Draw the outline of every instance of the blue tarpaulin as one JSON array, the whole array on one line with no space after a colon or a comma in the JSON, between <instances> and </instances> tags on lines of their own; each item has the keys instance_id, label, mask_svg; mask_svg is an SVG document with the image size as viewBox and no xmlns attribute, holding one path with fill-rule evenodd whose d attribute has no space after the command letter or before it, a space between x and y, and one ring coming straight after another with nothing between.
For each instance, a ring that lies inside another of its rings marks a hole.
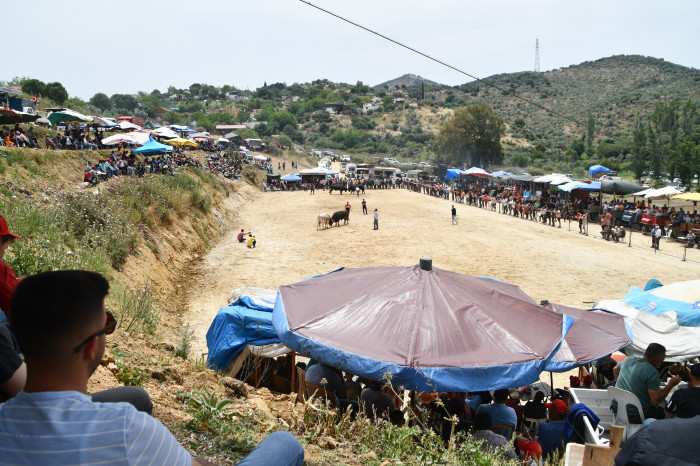
<instances>
[{"instance_id":1,"label":"blue tarpaulin","mask_svg":"<svg viewBox=\"0 0 700 466\"><path fill-rule=\"evenodd\" d=\"M576 189L586 191L600 191L601 189L601 183L599 182L593 182L591 183L582 185L574 189Z\"/></svg>"},{"instance_id":2,"label":"blue tarpaulin","mask_svg":"<svg viewBox=\"0 0 700 466\"><path fill-rule=\"evenodd\" d=\"M445 176L445 180L447 181L460 178L459 177L460 173L462 173L462 170L458 169L448 169Z\"/></svg>"},{"instance_id":3,"label":"blue tarpaulin","mask_svg":"<svg viewBox=\"0 0 700 466\"><path fill-rule=\"evenodd\" d=\"M609 169L601 165L594 165L590 167L589 167L588 171L590 175L594 177L597 175L602 174L609 173L612 171Z\"/></svg>"},{"instance_id":4,"label":"blue tarpaulin","mask_svg":"<svg viewBox=\"0 0 700 466\"><path fill-rule=\"evenodd\" d=\"M134 153L146 155L153 154L161 154L167 152L172 151L172 146L162 144L156 141L151 138L150 137L148 142L139 148L132 151Z\"/></svg>"},{"instance_id":5,"label":"blue tarpaulin","mask_svg":"<svg viewBox=\"0 0 700 466\"><path fill-rule=\"evenodd\" d=\"M218 371L226 368L247 345L265 345L281 342L272 324L272 314L275 298L243 296L236 301L221 309L217 314L206 335L208 349L207 366Z\"/></svg>"}]
</instances>

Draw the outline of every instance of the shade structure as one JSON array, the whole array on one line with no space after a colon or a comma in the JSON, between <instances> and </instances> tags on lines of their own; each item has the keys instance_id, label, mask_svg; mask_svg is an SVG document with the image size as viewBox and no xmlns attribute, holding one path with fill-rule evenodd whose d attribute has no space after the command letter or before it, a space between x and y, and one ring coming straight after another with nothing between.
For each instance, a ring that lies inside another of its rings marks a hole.
<instances>
[{"instance_id":1,"label":"shade structure","mask_svg":"<svg viewBox=\"0 0 700 466\"><path fill-rule=\"evenodd\" d=\"M547 183L553 185L560 185L568 183L573 180L565 175L559 174L549 174L551 175L546 175L534 178L531 182L538 183Z\"/></svg>"},{"instance_id":2,"label":"shade structure","mask_svg":"<svg viewBox=\"0 0 700 466\"><path fill-rule=\"evenodd\" d=\"M178 134L174 131L169 128L165 127L160 127L153 130L153 131L160 136L166 138L177 138Z\"/></svg>"},{"instance_id":3,"label":"shade structure","mask_svg":"<svg viewBox=\"0 0 700 466\"><path fill-rule=\"evenodd\" d=\"M574 319L574 323L568 331L560 348L546 366L546 370L554 372L564 372L598 359L621 349L632 343L632 335L622 316L604 311L598 310L584 310L557 304L547 304L546 309L566 315Z\"/></svg>"},{"instance_id":4,"label":"shade structure","mask_svg":"<svg viewBox=\"0 0 700 466\"><path fill-rule=\"evenodd\" d=\"M33 122L41 118L36 114L32 114L21 112L16 111L10 108L0 107L0 124L5 125Z\"/></svg>"},{"instance_id":5,"label":"shade structure","mask_svg":"<svg viewBox=\"0 0 700 466\"><path fill-rule=\"evenodd\" d=\"M346 268L290 285L280 287L273 313L273 323L282 342L291 349L351 373L379 381L389 374L393 384L421 391L476 391L521 386L534 382L558 348L572 321L569 317L542 308L516 286L488 278L469 276L436 268L424 270L418 266L394 267Z\"/></svg>"},{"instance_id":6,"label":"shade structure","mask_svg":"<svg viewBox=\"0 0 700 466\"><path fill-rule=\"evenodd\" d=\"M61 122L87 122L91 121L91 118L78 112L68 109L60 111L55 111L49 114L48 117L49 121L54 125Z\"/></svg>"},{"instance_id":7,"label":"shade structure","mask_svg":"<svg viewBox=\"0 0 700 466\"><path fill-rule=\"evenodd\" d=\"M677 194L672 197L674 199L678 199L691 201L694 203L700 201L700 194L699 192L695 192L693 193L685 193Z\"/></svg>"},{"instance_id":8,"label":"shade structure","mask_svg":"<svg viewBox=\"0 0 700 466\"><path fill-rule=\"evenodd\" d=\"M491 173L492 177L505 177L512 176L512 174L508 172L504 171L497 171Z\"/></svg>"},{"instance_id":9,"label":"shade structure","mask_svg":"<svg viewBox=\"0 0 700 466\"><path fill-rule=\"evenodd\" d=\"M298 176L293 174L288 174L286 175L281 177L281 180L286 181L299 181L302 179Z\"/></svg>"},{"instance_id":10,"label":"shade structure","mask_svg":"<svg viewBox=\"0 0 700 466\"><path fill-rule=\"evenodd\" d=\"M141 147L132 151L134 153L146 155L162 154L173 150L172 146L167 145L159 143L151 138L150 140Z\"/></svg>"},{"instance_id":11,"label":"shade structure","mask_svg":"<svg viewBox=\"0 0 700 466\"><path fill-rule=\"evenodd\" d=\"M203 139L207 140L214 139L209 134L205 133L193 133L189 135L190 138L195 139Z\"/></svg>"},{"instance_id":12,"label":"shade structure","mask_svg":"<svg viewBox=\"0 0 700 466\"><path fill-rule=\"evenodd\" d=\"M589 167L588 171L591 176L595 178L611 172L612 171L608 168L601 165L594 165L590 167Z\"/></svg>"},{"instance_id":13,"label":"shade structure","mask_svg":"<svg viewBox=\"0 0 700 466\"><path fill-rule=\"evenodd\" d=\"M197 143L191 140L187 139L180 138L178 137L179 138L174 138L166 140L164 142L171 145L176 146L186 146L184 145L190 146L197 147Z\"/></svg>"},{"instance_id":14,"label":"shade structure","mask_svg":"<svg viewBox=\"0 0 700 466\"><path fill-rule=\"evenodd\" d=\"M666 346L667 360L681 362L700 356L700 294L700 280L696 279L658 287L646 291L634 286L621 300L604 300L595 304L595 308L607 310L623 316L633 335L633 343L623 349L627 355L642 356L649 343L658 343Z\"/></svg>"},{"instance_id":15,"label":"shade structure","mask_svg":"<svg viewBox=\"0 0 700 466\"><path fill-rule=\"evenodd\" d=\"M623 195L635 193L643 189L643 186L636 184L624 181L618 180L601 180L600 183L602 192L612 194L619 194Z\"/></svg>"},{"instance_id":16,"label":"shade structure","mask_svg":"<svg viewBox=\"0 0 700 466\"><path fill-rule=\"evenodd\" d=\"M485 170L481 168L476 167L473 167L461 172L461 175L469 175L481 177L491 177L492 175Z\"/></svg>"},{"instance_id":17,"label":"shade structure","mask_svg":"<svg viewBox=\"0 0 700 466\"><path fill-rule=\"evenodd\" d=\"M149 133L136 132L126 133L113 135L106 138L102 139L102 145L115 145L121 143L125 143L138 145L142 145L148 142L150 138Z\"/></svg>"},{"instance_id":18,"label":"shade structure","mask_svg":"<svg viewBox=\"0 0 700 466\"><path fill-rule=\"evenodd\" d=\"M463 171L459 169L451 168L446 170L445 180L447 181L460 178L459 177L459 176Z\"/></svg>"},{"instance_id":19,"label":"shade structure","mask_svg":"<svg viewBox=\"0 0 700 466\"><path fill-rule=\"evenodd\" d=\"M649 193L655 191L655 189L653 188L647 188L630 194L633 196L644 196Z\"/></svg>"},{"instance_id":20,"label":"shade structure","mask_svg":"<svg viewBox=\"0 0 700 466\"><path fill-rule=\"evenodd\" d=\"M580 181L570 181L570 182L563 184L557 185L558 189L559 189L566 192L570 192L578 188L583 185L585 185L586 184Z\"/></svg>"},{"instance_id":21,"label":"shade structure","mask_svg":"<svg viewBox=\"0 0 700 466\"><path fill-rule=\"evenodd\" d=\"M114 127L119 125L113 119L105 117L93 117L93 123L99 126L100 127L109 128Z\"/></svg>"},{"instance_id":22,"label":"shade structure","mask_svg":"<svg viewBox=\"0 0 700 466\"><path fill-rule=\"evenodd\" d=\"M654 200L655 199L665 199L663 198L669 199L670 197L680 193L679 190L671 186L666 186L666 187L655 190L646 194L645 193L645 198Z\"/></svg>"},{"instance_id":23,"label":"shade structure","mask_svg":"<svg viewBox=\"0 0 700 466\"><path fill-rule=\"evenodd\" d=\"M601 182L593 182L588 184L584 184L575 189L577 189L585 191L600 191L601 189Z\"/></svg>"},{"instance_id":24,"label":"shade structure","mask_svg":"<svg viewBox=\"0 0 700 466\"><path fill-rule=\"evenodd\" d=\"M121 129L126 130L140 130L143 128L140 126L135 124L128 121L120 121L117 126Z\"/></svg>"}]
</instances>

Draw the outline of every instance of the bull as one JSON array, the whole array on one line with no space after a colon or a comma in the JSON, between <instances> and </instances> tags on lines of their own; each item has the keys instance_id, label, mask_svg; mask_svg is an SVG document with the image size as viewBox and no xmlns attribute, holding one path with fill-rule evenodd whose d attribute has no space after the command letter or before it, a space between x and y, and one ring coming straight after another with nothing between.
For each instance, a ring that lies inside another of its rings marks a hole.
<instances>
[{"instance_id":1,"label":"bull","mask_svg":"<svg viewBox=\"0 0 700 466\"><path fill-rule=\"evenodd\" d=\"M344 194L342 193L347 190L347 187L345 185L337 184L333 184L329 186L329 194L333 194L331 193L335 190L340 192L340 194Z\"/></svg>"},{"instance_id":2,"label":"bull","mask_svg":"<svg viewBox=\"0 0 700 466\"><path fill-rule=\"evenodd\" d=\"M317 230L320 228L328 228L330 225L331 219L331 215L327 213L323 213L318 215L317 220Z\"/></svg>"},{"instance_id":3,"label":"bull","mask_svg":"<svg viewBox=\"0 0 700 466\"><path fill-rule=\"evenodd\" d=\"M341 210L343 211L337 211L332 215L331 220L331 227L334 222L337 226L339 226L340 220L344 220L344 224L347 224L349 220L349 212L345 210Z\"/></svg>"}]
</instances>

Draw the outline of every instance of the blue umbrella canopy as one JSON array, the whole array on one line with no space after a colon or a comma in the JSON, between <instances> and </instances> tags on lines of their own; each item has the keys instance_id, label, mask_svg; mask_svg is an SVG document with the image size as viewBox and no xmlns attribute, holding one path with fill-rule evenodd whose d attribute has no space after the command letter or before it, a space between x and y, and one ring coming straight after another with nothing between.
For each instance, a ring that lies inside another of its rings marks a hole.
<instances>
[{"instance_id":1,"label":"blue umbrella canopy","mask_svg":"<svg viewBox=\"0 0 700 466\"><path fill-rule=\"evenodd\" d=\"M286 181L299 181L302 179L298 176L293 174L288 174L282 177L281 176L281 180Z\"/></svg>"},{"instance_id":2,"label":"blue umbrella canopy","mask_svg":"<svg viewBox=\"0 0 700 466\"><path fill-rule=\"evenodd\" d=\"M341 269L294 284L280 287L273 313L273 324L282 342L291 349L353 374L379 381L389 375L393 384L421 391L476 391L520 386L535 382L561 344L564 336L573 322L570 317L548 310L538 305L516 286L488 278L464 275L440 269L425 270L418 266L406 267L377 267Z\"/></svg>"},{"instance_id":3,"label":"blue umbrella canopy","mask_svg":"<svg viewBox=\"0 0 700 466\"><path fill-rule=\"evenodd\" d=\"M589 184L584 184L574 189L576 189L586 191L600 191L601 189L601 183L599 182L593 182Z\"/></svg>"}]
</instances>

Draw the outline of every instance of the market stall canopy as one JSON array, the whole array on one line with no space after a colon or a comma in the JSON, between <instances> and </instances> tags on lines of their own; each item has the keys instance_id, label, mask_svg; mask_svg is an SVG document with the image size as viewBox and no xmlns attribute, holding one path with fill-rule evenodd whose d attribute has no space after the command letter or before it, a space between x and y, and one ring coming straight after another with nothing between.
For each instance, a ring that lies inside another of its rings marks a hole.
<instances>
[{"instance_id":1,"label":"market stall canopy","mask_svg":"<svg viewBox=\"0 0 700 466\"><path fill-rule=\"evenodd\" d=\"M327 172L325 168L320 167L317 167L313 168L303 169L299 171L300 176L301 175L327 175Z\"/></svg>"},{"instance_id":2,"label":"market stall canopy","mask_svg":"<svg viewBox=\"0 0 700 466\"><path fill-rule=\"evenodd\" d=\"M230 142L229 139L223 138L224 137L217 139L217 142L222 143L228 143Z\"/></svg>"},{"instance_id":3,"label":"market stall canopy","mask_svg":"<svg viewBox=\"0 0 700 466\"><path fill-rule=\"evenodd\" d=\"M207 133L193 133L189 135L190 138L195 139L205 139L209 140L210 139L214 139Z\"/></svg>"},{"instance_id":4,"label":"market stall canopy","mask_svg":"<svg viewBox=\"0 0 700 466\"><path fill-rule=\"evenodd\" d=\"M134 153L146 155L161 154L172 151L173 150L172 146L160 143L156 141L149 137L149 141L139 148L132 151Z\"/></svg>"},{"instance_id":5,"label":"market stall canopy","mask_svg":"<svg viewBox=\"0 0 700 466\"><path fill-rule=\"evenodd\" d=\"M140 126L135 124L128 121L120 121L117 125L120 129L125 130L140 130L143 128Z\"/></svg>"},{"instance_id":6,"label":"market stall canopy","mask_svg":"<svg viewBox=\"0 0 700 466\"><path fill-rule=\"evenodd\" d=\"M636 192L630 194L633 196L644 196L649 193L655 191L655 189L653 188L649 188Z\"/></svg>"},{"instance_id":7,"label":"market stall canopy","mask_svg":"<svg viewBox=\"0 0 700 466\"><path fill-rule=\"evenodd\" d=\"M160 136L166 138L177 138L178 134L169 128L165 127L159 127L161 128L157 128L153 131Z\"/></svg>"},{"instance_id":8,"label":"market stall canopy","mask_svg":"<svg viewBox=\"0 0 700 466\"><path fill-rule=\"evenodd\" d=\"M573 180L565 175L559 174L549 174L551 175L546 175L534 178L531 182L538 183L547 183L553 185L559 185L568 183Z\"/></svg>"},{"instance_id":9,"label":"market stall canopy","mask_svg":"<svg viewBox=\"0 0 700 466\"><path fill-rule=\"evenodd\" d=\"M281 180L286 181L299 181L302 179L298 176L293 174L288 174L282 177L281 176Z\"/></svg>"},{"instance_id":10,"label":"market stall canopy","mask_svg":"<svg viewBox=\"0 0 700 466\"><path fill-rule=\"evenodd\" d=\"M596 303L594 307L616 313L624 317L633 334L633 343L622 350L626 354L642 357L649 343L659 343L666 347L667 353L666 360L682 362L700 356L700 280L691 280L658 287L647 291L634 287L620 300L606 300Z\"/></svg>"},{"instance_id":11,"label":"market stall canopy","mask_svg":"<svg viewBox=\"0 0 700 466\"><path fill-rule=\"evenodd\" d=\"M170 128L175 131L180 132L194 133L197 132L188 126L174 125L170 125Z\"/></svg>"},{"instance_id":12,"label":"market stall canopy","mask_svg":"<svg viewBox=\"0 0 700 466\"><path fill-rule=\"evenodd\" d=\"M282 342L292 350L353 374L379 381L390 375L392 384L422 391L476 391L521 386L534 382L558 348L574 319L550 311L536 304L517 286L484 277L470 276L435 268L425 270L419 266L406 267L386 267L346 268L279 288L273 314L273 324Z\"/></svg>"},{"instance_id":13,"label":"market stall canopy","mask_svg":"<svg viewBox=\"0 0 700 466\"><path fill-rule=\"evenodd\" d=\"M106 128L110 128L114 127L118 125L116 121L110 118L104 117L92 117L93 119L93 123L99 126L100 127Z\"/></svg>"},{"instance_id":14,"label":"market stall canopy","mask_svg":"<svg viewBox=\"0 0 700 466\"><path fill-rule=\"evenodd\" d=\"M596 178L603 175L611 172L612 171L608 168L601 165L594 165L590 167L589 167L588 171L590 175L594 178Z\"/></svg>"},{"instance_id":15,"label":"market stall canopy","mask_svg":"<svg viewBox=\"0 0 700 466\"><path fill-rule=\"evenodd\" d=\"M624 181L620 180L600 180L601 192L611 194L619 194L623 195L632 194L639 191L643 189L643 186L629 182Z\"/></svg>"},{"instance_id":16,"label":"market stall canopy","mask_svg":"<svg viewBox=\"0 0 700 466\"><path fill-rule=\"evenodd\" d=\"M665 186L667 187L660 188L648 193L643 196L647 199L650 199L654 200L659 199L669 198L674 195L681 194L679 190L671 186Z\"/></svg>"},{"instance_id":17,"label":"market stall canopy","mask_svg":"<svg viewBox=\"0 0 700 466\"><path fill-rule=\"evenodd\" d=\"M601 183L599 182L591 182L593 183L584 184L575 189L577 189L585 191L601 191Z\"/></svg>"},{"instance_id":18,"label":"market stall canopy","mask_svg":"<svg viewBox=\"0 0 700 466\"><path fill-rule=\"evenodd\" d=\"M91 118L87 116L69 109L66 109L61 111L55 111L49 114L48 117L49 121L54 125L55 125L61 122L87 122L91 121Z\"/></svg>"},{"instance_id":19,"label":"market stall canopy","mask_svg":"<svg viewBox=\"0 0 700 466\"><path fill-rule=\"evenodd\" d=\"M224 135L225 138L230 140L233 139L240 139L240 137L238 134L231 132Z\"/></svg>"},{"instance_id":20,"label":"market stall canopy","mask_svg":"<svg viewBox=\"0 0 700 466\"><path fill-rule=\"evenodd\" d=\"M137 145L142 145L148 142L150 138L149 134L140 132L132 132L130 133L116 134L112 136L102 139L102 145L115 145L121 143L125 143Z\"/></svg>"},{"instance_id":21,"label":"market stall canopy","mask_svg":"<svg viewBox=\"0 0 700 466\"><path fill-rule=\"evenodd\" d=\"M601 310L584 310L557 304L547 304L546 309L566 315L574 319L574 323L568 331L560 348L546 366L546 370L554 372L564 372L593 361L620 350L632 343L632 333L628 328L622 316Z\"/></svg>"},{"instance_id":22,"label":"market stall canopy","mask_svg":"<svg viewBox=\"0 0 700 466\"><path fill-rule=\"evenodd\" d=\"M580 181L570 181L570 182L563 184L557 186L559 190L561 190L566 192L570 192L578 188L583 185L585 185L586 184Z\"/></svg>"},{"instance_id":23,"label":"market stall canopy","mask_svg":"<svg viewBox=\"0 0 700 466\"><path fill-rule=\"evenodd\" d=\"M481 168L476 167L472 167L462 172L459 174L464 175L468 175L482 177L491 177L492 175L485 170Z\"/></svg>"},{"instance_id":24,"label":"market stall canopy","mask_svg":"<svg viewBox=\"0 0 700 466\"><path fill-rule=\"evenodd\" d=\"M188 139L178 138L173 138L164 141L165 143L176 146L190 146L197 147L197 143L193 141Z\"/></svg>"},{"instance_id":25,"label":"market stall canopy","mask_svg":"<svg viewBox=\"0 0 700 466\"><path fill-rule=\"evenodd\" d=\"M692 193L685 193L677 194L673 196L673 199L678 199L691 201L695 203L699 201L700 201L700 194L699 192L696 192Z\"/></svg>"},{"instance_id":26,"label":"market stall canopy","mask_svg":"<svg viewBox=\"0 0 700 466\"><path fill-rule=\"evenodd\" d=\"M491 173L492 177L500 177L498 178L505 177L509 177L513 176L511 173L503 171L497 171Z\"/></svg>"},{"instance_id":27,"label":"market stall canopy","mask_svg":"<svg viewBox=\"0 0 700 466\"><path fill-rule=\"evenodd\" d=\"M39 115L15 111L15 110L3 107L0 107L0 124L5 125L33 122L39 119Z\"/></svg>"},{"instance_id":28,"label":"market stall canopy","mask_svg":"<svg viewBox=\"0 0 700 466\"><path fill-rule=\"evenodd\" d=\"M522 174L524 175L514 175L509 178L513 181L520 182L529 182L533 180L535 178L531 175L527 174Z\"/></svg>"}]
</instances>

